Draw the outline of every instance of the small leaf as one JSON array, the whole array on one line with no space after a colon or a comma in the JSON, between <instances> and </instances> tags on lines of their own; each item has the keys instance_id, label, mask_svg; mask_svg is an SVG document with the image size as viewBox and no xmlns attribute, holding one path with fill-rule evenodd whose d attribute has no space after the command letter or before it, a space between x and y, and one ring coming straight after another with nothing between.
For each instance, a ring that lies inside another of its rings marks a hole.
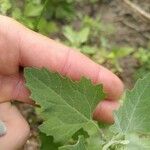
<instances>
[{"instance_id":1,"label":"small leaf","mask_svg":"<svg viewBox=\"0 0 150 150\"><path fill-rule=\"evenodd\" d=\"M63 33L64 35L67 39L67 41L68 39L71 44L76 44L77 39L76 41L77 38L77 34L71 27L67 26L64 28L64 32Z\"/></svg>"},{"instance_id":2,"label":"small leaf","mask_svg":"<svg viewBox=\"0 0 150 150\"><path fill-rule=\"evenodd\" d=\"M38 27L37 27L40 33L47 35L49 35L51 33L56 33L58 30L57 24L54 22L48 22L46 19L42 18L41 18L38 24Z\"/></svg>"},{"instance_id":3,"label":"small leaf","mask_svg":"<svg viewBox=\"0 0 150 150\"><path fill-rule=\"evenodd\" d=\"M22 14L21 9L17 8L15 8L12 13L12 17L19 20L20 19L22 18Z\"/></svg>"},{"instance_id":4,"label":"small leaf","mask_svg":"<svg viewBox=\"0 0 150 150\"><path fill-rule=\"evenodd\" d=\"M55 142L64 142L72 137L75 132L82 128L90 126L96 127L96 123L92 119L92 115L94 110L96 106L100 100L104 99L105 95L103 92L101 85L93 85L90 80L83 78L78 82L74 82L67 78L63 78L63 77L56 73L52 73L45 69L38 70L38 69L29 68L25 70L25 75L27 83L27 87L31 90L31 98L37 102L41 107L41 115L44 119L44 123L40 126L40 130L48 135L53 135Z\"/></svg>"},{"instance_id":5,"label":"small leaf","mask_svg":"<svg viewBox=\"0 0 150 150\"><path fill-rule=\"evenodd\" d=\"M29 28L31 29L35 29L35 22L34 18L24 17L22 17L21 19L20 17L20 21Z\"/></svg>"},{"instance_id":6,"label":"small leaf","mask_svg":"<svg viewBox=\"0 0 150 150\"><path fill-rule=\"evenodd\" d=\"M86 27L87 28L84 28L79 32L77 37L76 38L81 42L79 43L83 43L87 41L88 39L88 37L90 33L90 29Z\"/></svg>"},{"instance_id":7,"label":"small leaf","mask_svg":"<svg viewBox=\"0 0 150 150\"><path fill-rule=\"evenodd\" d=\"M42 11L43 7L42 5L36 5L31 3L27 3L24 11L24 15L27 17L36 17L40 15Z\"/></svg>"},{"instance_id":8,"label":"small leaf","mask_svg":"<svg viewBox=\"0 0 150 150\"><path fill-rule=\"evenodd\" d=\"M114 126L117 131L120 132L126 133L130 132L146 133L150 133L150 81L150 74L148 74L145 78L138 80L133 90L132 91L128 91L125 96L123 105L119 110L114 113L115 117L115 124Z\"/></svg>"},{"instance_id":9,"label":"small leaf","mask_svg":"<svg viewBox=\"0 0 150 150\"><path fill-rule=\"evenodd\" d=\"M1 14L6 15L8 10L12 7L12 5L10 1L8 0L3 0L1 1L0 2L0 13L3 13Z\"/></svg>"},{"instance_id":10,"label":"small leaf","mask_svg":"<svg viewBox=\"0 0 150 150\"><path fill-rule=\"evenodd\" d=\"M81 49L81 53L82 52L86 54L94 54L96 52L96 48L94 47L87 46L83 46Z\"/></svg>"},{"instance_id":11,"label":"small leaf","mask_svg":"<svg viewBox=\"0 0 150 150\"><path fill-rule=\"evenodd\" d=\"M86 42L88 39L88 37L90 33L89 27L88 29L87 27L82 29L79 31L72 30L74 29L68 26L67 25L64 29L64 32L63 33L65 37L69 40L71 46L78 48L80 48L82 44Z\"/></svg>"},{"instance_id":12,"label":"small leaf","mask_svg":"<svg viewBox=\"0 0 150 150\"><path fill-rule=\"evenodd\" d=\"M122 58L127 56L131 54L134 50L132 47L123 47L119 48L113 48L111 52L112 53L108 53L110 54L106 57L111 58L116 58L114 59L118 58Z\"/></svg>"}]
</instances>

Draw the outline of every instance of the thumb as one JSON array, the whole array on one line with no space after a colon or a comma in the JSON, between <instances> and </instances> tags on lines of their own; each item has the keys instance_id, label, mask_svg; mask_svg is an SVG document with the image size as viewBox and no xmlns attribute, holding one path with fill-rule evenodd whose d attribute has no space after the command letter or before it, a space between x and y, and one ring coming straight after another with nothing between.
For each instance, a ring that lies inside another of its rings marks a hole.
<instances>
[{"instance_id":1,"label":"thumb","mask_svg":"<svg viewBox=\"0 0 150 150\"><path fill-rule=\"evenodd\" d=\"M6 103L1 103L0 106L0 120L2 121L0 126L2 130L0 138L0 149L3 150L15 150L21 148L25 143L29 135L29 127L26 121L25 120L19 112L15 106L13 106L8 102ZM5 127L4 125L5 123Z\"/></svg>"}]
</instances>

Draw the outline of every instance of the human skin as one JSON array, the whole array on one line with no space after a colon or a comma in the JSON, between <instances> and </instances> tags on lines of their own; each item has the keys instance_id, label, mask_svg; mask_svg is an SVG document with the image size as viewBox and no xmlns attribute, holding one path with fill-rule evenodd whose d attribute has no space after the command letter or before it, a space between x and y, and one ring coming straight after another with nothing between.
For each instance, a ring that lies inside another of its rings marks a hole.
<instances>
[{"instance_id":1,"label":"human skin","mask_svg":"<svg viewBox=\"0 0 150 150\"><path fill-rule=\"evenodd\" d=\"M29 97L30 93L24 84L24 79L23 74L21 70L25 67L35 67L40 68L45 67L50 70L58 72L63 75L69 77L74 80L79 80L81 76L84 76L91 79L96 84L100 83L104 85L104 90L108 95L106 99L98 105L94 113L93 117L97 120L103 121L109 123L113 123L113 118L112 111L119 107L118 101L123 91L123 85L119 78L108 70L100 65L97 64L82 54L71 48L70 48L44 36L34 32L28 29L16 21L10 18L4 16L0 16L0 119L6 124L7 130L7 134L1 137L0 138L0 149L9 150L15 150L20 148L25 143L29 136L30 131L29 126L25 120L14 106L11 105L10 101L15 100L31 104L33 103Z\"/></svg>"}]
</instances>

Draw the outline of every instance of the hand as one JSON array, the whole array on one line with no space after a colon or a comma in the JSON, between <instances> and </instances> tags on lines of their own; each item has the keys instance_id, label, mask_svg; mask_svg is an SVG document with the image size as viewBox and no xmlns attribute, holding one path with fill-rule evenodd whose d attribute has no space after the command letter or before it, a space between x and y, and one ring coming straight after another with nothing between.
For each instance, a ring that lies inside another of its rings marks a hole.
<instances>
[{"instance_id":1,"label":"hand","mask_svg":"<svg viewBox=\"0 0 150 150\"><path fill-rule=\"evenodd\" d=\"M14 20L4 16L0 16L0 104L0 120L4 121L8 129L7 135L0 137L0 149L10 150L14 150L21 147L26 141L28 137L29 133L29 127L28 125L15 107L10 105L9 101L13 99L28 103L32 102L29 98L29 92L26 88L24 84L24 80L23 75L21 72L21 67L45 67L50 70L58 72L75 80L79 80L81 76L85 76L91 79L95 83L102 83L105 91L108 95L107 99L97 106L96 110L94 114L94 118L98 120L104 121L109 123L113 122L112 111L118 107L118 100L123 91L123 85L119 78L105 68L95 63L85 56L75 51L70 48L41 35L30 30L26 28Z\"/></svg>"}]
</instances>

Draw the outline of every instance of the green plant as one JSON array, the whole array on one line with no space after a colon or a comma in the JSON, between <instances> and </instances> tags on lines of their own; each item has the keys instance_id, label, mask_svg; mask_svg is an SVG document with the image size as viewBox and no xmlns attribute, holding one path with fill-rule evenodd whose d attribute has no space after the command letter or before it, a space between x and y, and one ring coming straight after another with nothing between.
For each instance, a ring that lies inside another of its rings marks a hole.
<instances>
[{"instance_id":1,"label":"green plant","mask_svg":"<svg viewBox=\"0 0 150 150\"><path fill-rule=\"evenodd\" d=\"M8 13L6 12L10 10L12 6L9 0L0 0L0 13L4 14L5 15Z\"/></svg>"},{"instance_id":2,"label":"green plant","mask_svg":"<svg viewBox=\"0 0 150 150\"><path fill-rule=\"evenodd\" d=\"M70 42L71 35L76 35L76 36L81 33L82 37L80 35L80 38L84 37L85 36L86 38L84 38L84 42L89 45L93 45L94 42L95 44L95 45L99 46L103 46L104 44L102 43L106 42L107 37L108 37L115 32L114 29L114 27L110 24L106 25L105 23L101 21L100 17L95 18L88 16L81 16L84 14L80 14L79 17L78 21L80 21L80 26L78 30L74 29L71 25L66 27L65 27L64 31L64 35L66 35L66 33L70 33L70 29L71 30L71 34L69 39L67 35L67 38ZM85 32L86 33L84 36L84 32L82 31L87 30L89 31L87 32ZM107 44L107 46L106 45L105 43L106 48L109 44Z\"/></svg>"},{"instance_id":3,"label":"green plant","mask_svg":"<svg viewBox=\"0 0 150 150\"><path fill-rule=\"evenodd\" d=\"M63 21L67 21L72 20L74 16L75 6L76 3L75 2L77 1L73 0L56 0L58 1L54 0L46 0L45 6L45 10L43 14L46 18L51 19L61 19Z\"/></svg>"},{"instance_id":4,"label":"green plant","mask_svg":"<svg viewBox=\"0 0 150 150\"><path fill-rule=\"evenodd\" d=\"M114 66L113 68L115 69L112 71L117 72L115 71L122 72L123 71L120 65L120 59L124 58L125 57L130 55L134 50L133 48L129 47L121 47L119 48L115 47L117 48L112 48L110 52L109 52L107 56L106 54L107 61Z\"/></svg>"},{"instance_id":5,"label":"green plant","mask_svg":"<svg viewBox=\"0 0 150 150\"><path fill-rule=\"evenodd\" d=\"M82 29L83 28L87 27L90 28L90 34L93 39L94 37L94 40L99 39L97 40L102 40L100 39L101 37L106 38L115 32L115 29L112 24L107 24L101 20L101 18L97 16L98 17L94 18L89 16L84 16L84 18L81 14L80 20L82 20L81 25Z\"/></svg>"},{"instance_id":6,"label":"green plant","mask_svg":"<svg viewBox=\"0 0 150 150\"><path fill-rule=\"evenodd\" d=\"M150 74L146 75L143 79L139 79L132 91L127 91L123 99L123 104L118 110L114 112L115 122L113 125L107 126L99 124L92 119L92 114L94 110L96 105L106 97L102 89L102 85L93 85L90 80L83 78L78 82L74 82L67 78L65 78L56 73L52 73L45 69L38 70L40 69L27 68L25 70L26 84L31 92L31 96L41 108L38 109L38 114L42 117L44 121L42 125L40 126L40 130L47 135L42 135L42 139L44 139L45 145L42 145L43 150L47 150L49 147L53 147L53 150L121 150L136 150L134 149L145 150L150 149L149 137L150 129L150 119L149 115L150 111Z\"/></svg>"},{"instance_id":7,"label":"green plant","mask_svg":"<svg viewBox=\"0 0 150 150\"><path fill-rule=\"evenodd\" d=\"M13 1L7 0L2 0L1 2L0 9L0 13L4 15L8 15L16 19L21 22L27 26L32 29L35 29L36 24L38 17L41 13L43 8L43 6L41 2L41 0L35 1L37 0L30 0L32 1L27 0L20 2L22 3L16 3L19 1L15 0L11 0Z\"/></svg>"},{"instance_id":8,"label":"green plant","mask_svg":"<svg viewBox=\"0 0 150 150\"><path fill-rule=\"evenodd\" d=\"M89 40L90 32L90 28L86 27L79 30L81 31L77 31L73 30L73 28L69 26L65 26L64 31L63 33L67 40L66 42L65 40L65 43L72 47L79 49L80 49L80 51L86 54L94 54L96 50L96 48L91 46L87 44Z\"/></svg>"},{"instance_id":9,"label":"green plant","mask_svg":"<svg viewBox=\"0 0 150 150\"><path fill-rule=\"evenodd\" d=\"M113 47L109 50L105 48L103 48L99 49L93 57L93 59L97 62L101 64L107 64L108 67L114 72L122 72L123 70L120 64L121 59L122 59L128 56L134 52L134 49L130 47Z\"/></svg>"},{"instance_id":10,"label":"green plant","mask_svg":"<svg viewBox=\"0 0 150 150\"><path fill-rule=\"evenodd\" d=\"M75 48L80 49L80 51L86 54L91 55L95 54L99 49L99 47L108 48L110 47L110 43L109 45L108 42L107 37L114 33L114 29L112 25L106 25L97 17L98 18L93 18L89 16L84 16L83 18L82 14L79 15L80 25L79 29L76 29L71 26L65 26L63 32L63 34L65 37L66 38L65 43Z\"/></svg>"},{"instance_id":11,"label":"green plant","mask_svg":"<svg viewBox=\"0 0 150 150\"><path fill-rule=\"evenodd\" d=\"M134 52L133 57L136 58L137 62L138 60L139 66L134 75L135 79L137 80L137 79L142 77L147 73L150 71L150 54L149 49L139 48L138 50Z\"/></svg>"},{"instance_id":12,"label":"green plant","mask_svg":"<svg viewBox=\"0 0 150 150\"><path fill-rule=\"evenodd\" d=\"M90 29L88 28L84 28L79 31L74 31L73 28L69 27L71 26L66 26L64 29L64 35L67 39L69 43L68 44L73 47L79 48L85 43L88 41L89 33L90 33Z\"/></svg>"},{"instance_id":13,"label":"green plant","mask_svg":"<svg viewBox=\"0 0 150 150\"><path fill-rule=\"evenodd\" d=\"M75 1L73 0L57 0L59 1L53 0L25 0L21 1L15 0L0 0L0 14L7 15L14 18L28 27L43 34L48 35L52 33L58 32L58 27L56 19L60 19L62 21L71 19L73 17L74 13L73 13Z\"/></svg>"},{"instance_id":14,"label":"green plant","mask_svg":"<svg viewBox=\"0 0 150 150\"><path fill-rule=\"evenodd\" d=\"M150 58L150 53L148 49L140 48L138 50L134 52L134 57L138 60L141 65L142 65L149 62Z\"/></svg>"}]
</instances>

